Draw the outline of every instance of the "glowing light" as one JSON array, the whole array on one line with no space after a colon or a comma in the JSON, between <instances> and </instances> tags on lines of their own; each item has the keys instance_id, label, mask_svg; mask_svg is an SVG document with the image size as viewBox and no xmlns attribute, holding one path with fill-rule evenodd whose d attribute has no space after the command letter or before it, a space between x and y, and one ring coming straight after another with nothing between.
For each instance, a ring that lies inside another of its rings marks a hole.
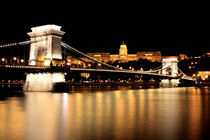
<instances>
[{"instance_id":1,"label":"glowing light","mask_svg":"<svg viewBox=\"0 0 210 140\"><path fill-rule=\"evenodd\" d=\"M31 91L52 91L53 87L53 85L54 83L65 82L65 78L64 74L60 73L56 73L50 74L51 73L46 73L42 74L41 73L37 74L27 74L26 78L26 82L24 86L24 90Z\"/></svg>"},{"instance_id":2,"label":"glowing light","mask_svg":"<svg viewBox=\"0 0 210 140\"><path fill-rule=\"evenodd\" d=\"M87 79L91 76L90 75L89 73L81 73L81 77L83 77Z\"/></svg>"},{"instance_id":3,"label":"glowing light","mask_svg":"<svg viewBox=\"0 0 210 140\"><path fill-rule=\"evenodd\" d=\"M168 58L166 59L162 59L162 61L177 61L177 58Z\"/></svg>"},{"instance_id":4,"label":"glowing light","mask_svg":"<svg viewBox=\"0 0 210 140\"><path fill-rule=\"evenodd\" d=\"M52 79L53 84L54 83L61 82L65 82L65 78L64 74L60 73L53 73L52 75L51 73Z\"/></svg>"},{"instance_id":5,"label":"glowing light","mask_svg":"<svg viewBox=\"0 0 210 140\"><path fill-rule=\"evenodd\" d=\"M145 54L145 56L153 56L153 54Z\"/></svg>"},{"instance_id":6,"label":"glowing light","mask_svg":"<svg viewBox=\"0 0 210 140\"><path fill-rule=\"evenodd\" d=\"M44 66L50 66L51 62L51 60L45 60L44 62Z\"/></svg>"},{"instance_id":7,"label":"glowing light","mask_svg":"<svg viewBox=\"0 0 210 140\"><path fill-rule=\"evenodd\" d=\"M25 62L24 61L24 59L21 59L21 63Z\"/></svg>"},{"instance_id":8,"label":"glowing light","mask_svg":"<svg viewBox=\"0 0 210 140\"><path fill-rule=\"evenodd\" d=\"M2 58L3 63L5 60L5 58Z\"/></svg>"},{"instance_id":9,"label":"glowing light","mask_svg":"<svg viewBox=\"0 0 210 140\"><path fill-rule=\"evenodd\" d=\"M16 61L18 59L15 57L13 57L13 60Z\"/></svg>"},{"instance_id":10,"label":"glowing light","mask_svg":"<svg viewBox=\"0 0 210 140\"><path fill-rule=\"evenodd\" d=\"M30 63L30 65L35 66L36 65L36 61L34 60L33 59Z\"/></svg>"}]
</instances>

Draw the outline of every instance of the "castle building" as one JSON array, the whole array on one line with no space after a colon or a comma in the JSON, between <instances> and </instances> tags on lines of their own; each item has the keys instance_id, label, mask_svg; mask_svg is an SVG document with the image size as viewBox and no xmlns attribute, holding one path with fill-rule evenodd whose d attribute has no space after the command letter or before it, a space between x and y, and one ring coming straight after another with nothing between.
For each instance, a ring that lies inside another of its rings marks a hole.
<instances>
[{"instance_id":1,"label":"castle building","mask_svg":"<svg viewBox=\"0 0 210 140\"><path fill-rule=\"evenodd\" d=\"M125 63L129 61L137 61L141 58L142 59L147 59L153 62L155 61L160 62L161 62L162 56L161 57L161 53L160 51L148 52L137 52L137 54L128 54L128 50L127 45L123 42L120 47L119 52L119 54L100 53L88 53L87 55L96 59L107 63L108 62L112 62L119 61L121 63Z\"/></svg>"},{"instance_id":2,"label":"castle building","mask_svg":"<svg viewBox=\"0 0 210 140\"><path fill-rule=\"evenodd\" d=\"M128 54L128 50L127 45L123 42L120 47L119 52L119 54L111 54L107 52L97 53L87 53L87 55L96 59L97 60L105 62L105 63L119 61L119 63L125 63L129 61L138 61L140 59L147 59L153 62L158 61L156 62L161 62L162 58L161 52L159 51L154 51L138 52L135 54ZM83 63L73 58L71 58L71 64L76 64ZM88 61L87 59L83 58L82 58L83 60ZM66 58L69 59L69 58L70 57Z\"/></svg>"}]
</instances>

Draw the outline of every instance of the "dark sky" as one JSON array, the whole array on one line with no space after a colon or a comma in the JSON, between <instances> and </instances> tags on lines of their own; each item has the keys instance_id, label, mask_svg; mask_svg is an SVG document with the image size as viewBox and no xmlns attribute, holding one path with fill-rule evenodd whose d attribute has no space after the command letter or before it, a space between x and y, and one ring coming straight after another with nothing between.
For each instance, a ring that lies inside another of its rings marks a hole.
<instances>
[{"instance_id":1,"label":"dark sky","mask_svg":"<svg viewBox=\"0 0 210 140\"><path fill-rule=\"evenodd\" d=\"M119 47L123 40L125 41L128 47L129 53L134 53L143 50L159 50L171 53L176 52L184 52L197 53L206 48L208 49L210 44L209 37L209 23L208 18L199 13L188 11L183 12L178 10L172 12L164 11L160 12L156 11L142 11L126 14L126 12L110 13L97 14L85 13L80 14L70 13L65 15L65 18L57 19L49 19L42 15L34 19L37 20L20 20L15 20L12 22L1 22L0 31L0 45L9 42L16 42L16 41L29 39L27 35L31 27L47 24L56 24L62 26L62 30L66 32L63 38L63 41L84 52L105 52L118 53Z\"/></svg>"}]
</instances>

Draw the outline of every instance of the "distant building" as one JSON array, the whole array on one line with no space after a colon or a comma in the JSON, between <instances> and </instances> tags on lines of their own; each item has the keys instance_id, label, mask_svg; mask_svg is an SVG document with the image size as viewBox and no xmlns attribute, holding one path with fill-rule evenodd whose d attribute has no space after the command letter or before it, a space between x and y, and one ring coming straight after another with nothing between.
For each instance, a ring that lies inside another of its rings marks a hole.
<instances>
[{"instance_id":1,"label":"distant building","mask_svg":"<svg viewBox=\"0 0 210 140\"><path fill-rule=\"evenodd\" d=\"M206 53L205 54L205 55L210 57L210 52Z\"/></svg>"},{"instance_id":2,"label":"distant building","mask_svg":"<svg viewBox=\"0 0 210 140\"><path fill-rule=\"evenodd\" d=\"M138 52L135 54L128 54L128 50L127 45L123 42L121 45L119 50L119 54L111 54L107 52L97 53L87 53L87 55L96 59L102 61L106 63L108 62L112 62L119 61L119 63L125 63L129 61L138 61L140 59L145 59L149 60L153 62L161 62L162 60L162 55L160 51L150 51ZM183 54L179 54L181 55L177 58L180 60L182 60L186 58L187 57ZM78 64L79 62L80 61L72 58L71 61L72 64ZM82 58L83 60L88 61L88 59L84 58Z\"/></svg>"},{"instance_id":3,"label":"distant building","mask_svg":"<svg viewBox=\"0 0 210 140\"><path fill-rule=\"evenodd\" d=\"M121 63L125 63L129 61L137 61L141 58L142 59L147 59L154 62L154 61L161 62L161 57L162 59L161 53L160 51L154 52L137 52L137 54L128 54L128 52L127 45L123 42L121 46L120 45L119 54L100 53L88 53L87 55L96 59L107 63L108 62L112 62L119 61Z\"/></svg>"},{"instance_id":4,"label":"distant building","mask_svg":"<svg viewBox=\"0 0 210 140\"><path fill-rule=\"evenodd\" d=\"M201 77L201 80L207 80L210 76L210 71L199 71L198 74L199 77Z\"/></svg>"}]
</instances>

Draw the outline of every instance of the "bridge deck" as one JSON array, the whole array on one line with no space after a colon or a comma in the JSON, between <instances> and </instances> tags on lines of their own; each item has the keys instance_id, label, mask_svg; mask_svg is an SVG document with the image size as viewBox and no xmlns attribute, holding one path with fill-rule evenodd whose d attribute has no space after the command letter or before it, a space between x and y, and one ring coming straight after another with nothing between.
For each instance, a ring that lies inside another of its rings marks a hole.
<instances>
[{"instance_id":1,"label":"bridge deck","mask_svg":"<svg viewBox=\"0 0 210 140\"><path fill-rule=\"evenodd\" d=\"M162 78L173 79L181 79L185 80L196 81L195 79L187 78L182 78L176 77L169 75L159 74L146 71L130 70L124 70L126 69L118 70L102 69L93 69L77 68L70 68L70 71L74 71L91 72L103 72L118 73L133 74L142 75L157 76ZM0 65L0 68L8 68L23 69L42 70L46 69L50 69L52 67L48 67L32 66L23 66L7 65Z\"/></svg>"}]
</instances>

